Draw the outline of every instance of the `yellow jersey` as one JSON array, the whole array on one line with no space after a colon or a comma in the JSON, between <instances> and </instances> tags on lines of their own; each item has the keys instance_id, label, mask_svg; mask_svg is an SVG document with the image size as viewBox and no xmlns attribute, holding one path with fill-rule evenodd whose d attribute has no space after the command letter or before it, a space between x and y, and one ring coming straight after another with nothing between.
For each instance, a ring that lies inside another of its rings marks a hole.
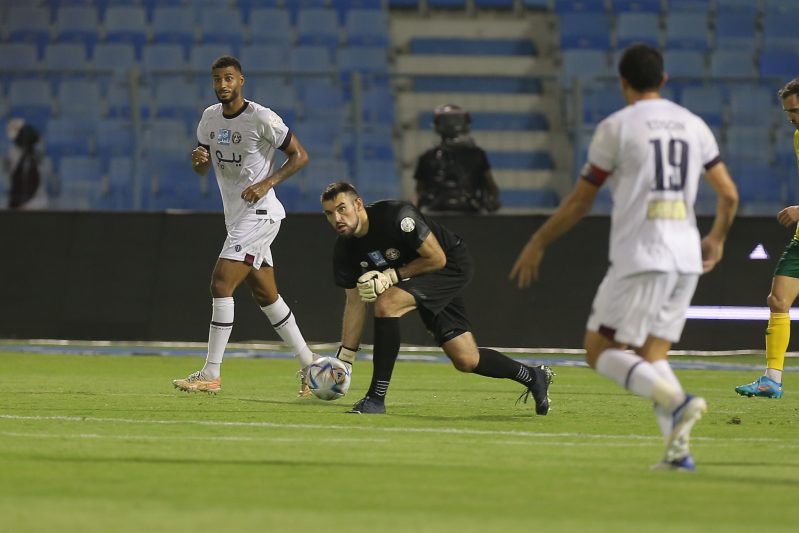
<instances>
[{"instance_id":1,"label":"yellow jersey","mask_svg":"<svg viewBox=\"0 0 799 533\"><path fill-rule=\"evenodd\" d=\"M795 130L794 132L793 145L797 159L797 170L799 170L799 130ZM799 224L797 224L797 228L794 237L795 240L799 240Z\"/></svg>"}]
</instances>

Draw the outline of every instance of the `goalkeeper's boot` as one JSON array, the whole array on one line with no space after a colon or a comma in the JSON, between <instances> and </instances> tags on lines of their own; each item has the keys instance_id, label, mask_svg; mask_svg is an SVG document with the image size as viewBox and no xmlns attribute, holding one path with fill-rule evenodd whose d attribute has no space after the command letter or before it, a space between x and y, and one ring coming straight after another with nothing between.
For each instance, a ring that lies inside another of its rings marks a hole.
<instances>
[{"instance_id":1,"label":"goalkeeper's boot","mask_svg":"<svg viewBox=\"0 0 799 533\"><path fill-rule=\"evenodd\" d=\"M694 425L702 416L707 409L706 401L702 398L687 394L685 401L673 412L673 428L667 442L664 460L666 462L673 463L681 461L690 455L689 443L690 433Z\"/></svg>"},{"instance_id":2,"label":"goalkeeper's boot","mask_svg":"<svg viewBox=\"0 0 799 533\"><path fill-rule=\"evenodd\" d=\"M654 471L682 471L693 472L696 468L692 456L689 454L681 459L677 459L672 461L668 461L664 460L652 466L650 469Z\"/></svg>"},{"instance_id":3,"label":"goalkeeper's boot","mask_svg":"<svg viewBox=\"0 0 799 533\"><path fill-rule=\"evenodd\" d=\"M736 393L742 396L753 397L760 397L773 398L777 399L783 397L783 389L782 384L775 381L764 375L752 382L744 385L735 387Z\"/></svg>"},{"instance_id":4,"label":"goalkeeper's boot","mask_svg":"<svg viewBox=\"0 0 799 533\"><path fill-rule=\"evenodd\" d=\"M543 365L535 367L527 367L533 378L529 385L527 390L518 398L516 404L520 401L526 404L531 393L535 402L535 410L538 415L546 415L549 410L549 402L548 389L553 380L555 374L549 366Z\"/></svg>"},{"instance_id":5,"label":"goalkeeper's boot","mask_svg":"<svg viewBox=\"0 0 799 533\"><path fill-rule=\"evenodd\" d=\"M197 392L216 393L221 390L221 377L214 379L209 379L205 377L201 371L196 371L184 379L177 379L172 381L174 387L186 392Z\"/></svg>"},{"instance_id":6,"label":"goalkeeper's boot","mask_svg":"<svg viewBox=\"0 0 799 533\"><path fill-rule=\"evenodd\" d=\"M370 396L366 396L355 404L349 412L350 413L365 414L385 414L386 412L385 404L383 400L369 397Z\"/></svg>"},{"instance_id":7,"label":"goalkeeper's boot","mask_svg":"<svg viewBox=\"0 0 799 533\"><path fill-rule=\"evenodd\" d=\"M306 397L312 395L309 385L307 381L307 377L309 369L310 364L309 366L304 367L297 372L297 376L300 381L300 387L297 393L297 397Z\"/></svg>"}]
</instances>

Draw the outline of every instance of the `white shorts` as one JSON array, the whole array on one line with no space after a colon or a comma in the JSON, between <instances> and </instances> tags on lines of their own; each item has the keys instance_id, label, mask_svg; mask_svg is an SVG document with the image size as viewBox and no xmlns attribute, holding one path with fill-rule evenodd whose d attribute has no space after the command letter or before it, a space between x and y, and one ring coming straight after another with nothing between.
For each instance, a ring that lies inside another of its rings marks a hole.
<instances>
[{"instance_id":1,"label":"white shorts","mask_svg":"<svg viewBox=\"0 0 799 533\"><path fill-rule=\"evenodd\" d=\"M257 269L264 265L271 267L273 263L271 247L279 231L281 221L273 221L267 218L249 218L240 221L228 231L228 235L219 256L221 258L245 262Z\"/></svg>"},{"instance_id":2,"label":"white shorts","mask_svg":"<svg viewBox=\"0 0 799 533\"><path fill-rule=\"evenodd\" d=\"M683 274L675 272L646 272L618 277L611 267L597 290L587 325L588 330L605 334L617 342L634 347L641 347L649 335L673 342L679 341L685 322L685 317L698 281L698 274Z\"/></svg>"}]
</instances>

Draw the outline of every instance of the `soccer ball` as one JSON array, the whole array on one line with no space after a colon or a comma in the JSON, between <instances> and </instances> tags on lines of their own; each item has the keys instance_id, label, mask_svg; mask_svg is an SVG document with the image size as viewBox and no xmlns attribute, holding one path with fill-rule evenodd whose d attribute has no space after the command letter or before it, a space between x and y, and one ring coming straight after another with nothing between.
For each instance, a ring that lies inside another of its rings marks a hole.
<instances>
[{"instance_id":1,"label":"soccer ball","mask_svg":"<svg viewBox=\"0 0 799 533\"><path fill-rule=\"evenodd\" d=\"M308 367L307 382L312 393L318 398L325 400L332 400L337 399L345 395L349 389L351 378L351 371L347 364L340 360L334 357L322 357L317 359Z\"/></svg>"}]
</instances>

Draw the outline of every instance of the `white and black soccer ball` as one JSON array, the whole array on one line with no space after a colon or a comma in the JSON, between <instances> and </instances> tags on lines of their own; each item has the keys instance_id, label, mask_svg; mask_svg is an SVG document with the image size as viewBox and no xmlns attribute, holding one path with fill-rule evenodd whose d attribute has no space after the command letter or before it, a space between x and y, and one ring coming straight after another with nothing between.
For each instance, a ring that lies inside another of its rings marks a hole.
<instances>
[{"instance_id":1,"label":"white and black soccer ball","mask_svg":"<svg viewBox=\"0 0 799 533\"><path fill-rule=\"evenodd\" d=\"M318 398L325 400L334 400L344 396L347 392L350 386L351 378L351 369L347 364L335 357L322 357L315 360L308 368L307 383L312 393Z\"/></svg>"}]
</instances>

